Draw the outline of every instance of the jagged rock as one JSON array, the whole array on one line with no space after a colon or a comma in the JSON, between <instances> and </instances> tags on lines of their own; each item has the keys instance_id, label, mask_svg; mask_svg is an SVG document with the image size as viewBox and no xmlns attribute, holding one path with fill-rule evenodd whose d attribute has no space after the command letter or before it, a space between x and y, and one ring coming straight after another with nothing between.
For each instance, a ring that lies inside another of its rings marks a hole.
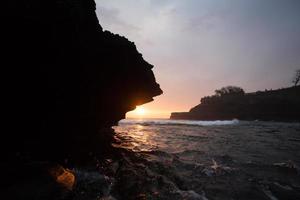
<instances>
[{"instance_id":1,"label":"jagged rock","mask_svg":"<svg viewBox=\"0 0 300 200\"><path fill-rule=\"evenodd\" d=\"M124 117L126 112L133 110L136 106L152 101L154 96L160 95L162 91L156 82L152 70L153 66L145 61L134 44L125 38L103 30L99 23L95 12L96 6L93 0L28 0L24 1L9 1L4 3L3 11L5 19L1 29L3 34L1 43L2 51L2 103L1 111L2 117L5 121L1 131L0 158L1 183L0 196L5 199L69 199L69 195L76 181L76 174L63 168L77 164L97 166L97 163L107 155L118 156L110 144L114 133L111 127Z\"/></svg>"},{"instance_id":2,"label":"jagged rock","mask_svg":"<svg viewBox=\"0 0 300 200\"><path fill-rule=\"evenodd\" d=\"M17 153L34 152L34 156L47 157L55 160L59 157L63 158L77 151L87 153L96 149L105 149L110 141L111 133L105 134L100 130L109 128L125 117L125 113L142 104L152 101L154 96L160 95L162 91L156 82L152 69L152 65L146 62L137 50L135 45L124 37L102 30L95 13L95 4L93 0L32 0L28 1L14 1L5 3L5 22L2 27L3 39L2 43L3 69L3 93L2 114L5 118L5 130L6 139L1 141L7 146L1 151L8 160ZM80 154L75 153L78 158Z\"/></svg>"}]
</instances>

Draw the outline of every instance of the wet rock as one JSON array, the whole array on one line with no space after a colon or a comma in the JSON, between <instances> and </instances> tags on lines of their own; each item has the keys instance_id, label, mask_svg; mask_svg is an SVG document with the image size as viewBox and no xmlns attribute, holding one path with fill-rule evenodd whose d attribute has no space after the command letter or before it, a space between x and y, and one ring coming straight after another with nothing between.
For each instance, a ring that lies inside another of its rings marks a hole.
<instances>
[{"instance_id":1,"label":"wet rock","mask_svg":"<svg viewBox=\"0 0 300 200\"><path fill-rule=\"evenodd\" d=\"M76 182L75 177L75 175L73 171L66 169L61 166L57 165L58 166L50 167L48 171L49 173L55 181L56 182L60 185L68 190L72 191L74 187Z\"/></svg>"},{"instance_id":2,"label":"wet rock","mask_svg":"<svg viewBox=\"0 0 300 200\"><path fill-rule=\"evenodd\" d=\"M113 199L113 198L110 194L112 185L114 180L113 179L102 174L95 170L77 169L75 171L74 169L77 178L77 182L76 186L73 191L72 195L72 199L75 200L83 200L87 199L91 200L106 199Z\"/></svg>"},{"instance_id":3,"label":"wet rock","mask_svg":"<svg viewBox=\"0 0 300 200\"><path fill-rule=\"evenodd\" d=\"M6 199L20 200L39 199L49 200L56 199L61 200L68 199L72 196L72 192L76 182L74 173L70 170L66 169L59 165L53 164L46 162L41 163L30 163L23 166L15 166L15 168L10 170L6 172L8 177L12 178L10 181L3 184L0 191L1 198Z\"/></svg>"}]
</instances>

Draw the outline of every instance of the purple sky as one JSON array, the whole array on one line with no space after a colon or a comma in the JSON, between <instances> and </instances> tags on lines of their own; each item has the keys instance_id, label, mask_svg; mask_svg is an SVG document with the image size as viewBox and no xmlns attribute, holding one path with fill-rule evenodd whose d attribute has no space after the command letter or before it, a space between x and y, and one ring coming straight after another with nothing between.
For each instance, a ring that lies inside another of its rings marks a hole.
<instances>
[{"instance_id":1,"label":"purple sky","mask_svg":"<svg viewBox=\"0 0 300 200\"><path fill-rule=\"evenodd\" d=\"M155 66L154 73L164 92L162 96L155 98L155 102L144 105L146 117L168 117L171 111L186 111L199 103L201 97L213 94L215 89L229 85L241 86L248 92L267 89L272 89L291 86L291 80L295 71L300 68L300 0L294 0L108 0L96 0L98 16L103 29L126 36L129 40L134 41L138 49L147 61Z\"/></svg>"}]
</instances>

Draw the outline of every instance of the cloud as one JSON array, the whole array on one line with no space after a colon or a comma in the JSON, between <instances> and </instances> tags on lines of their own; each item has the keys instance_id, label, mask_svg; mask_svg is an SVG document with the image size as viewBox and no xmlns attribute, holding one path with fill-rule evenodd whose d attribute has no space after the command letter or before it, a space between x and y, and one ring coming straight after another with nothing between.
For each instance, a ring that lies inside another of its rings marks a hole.
<instances>
[{"instance_id":1,"label":"cloud","mask_svg":"<svg viewBox=\"0 0 300 200\"><path fill-rule=\"evenodd\" d=\"M259 89L285 87L290 85L290 77L300 65L300 59L299 55L300 49L300 0L294 0L108 0L96 0L98 6L97 12L102 26L106 29L123 35L135 42L140 52L144 55L145 59L154 65L155 74L165 93L155 101L152 107L167 107L174 110L182 110L187 109L198 102L201 96L208 95L217 88L230 84L240 85L248 91L254 91ZM187 100L175 101L183 97Z\"/></svg>"}]
</instances>

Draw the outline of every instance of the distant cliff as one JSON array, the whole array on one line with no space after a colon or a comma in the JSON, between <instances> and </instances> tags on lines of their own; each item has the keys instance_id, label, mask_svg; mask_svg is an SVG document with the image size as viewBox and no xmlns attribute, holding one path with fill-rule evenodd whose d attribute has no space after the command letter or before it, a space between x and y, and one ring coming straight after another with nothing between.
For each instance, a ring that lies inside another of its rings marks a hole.
<instances>
[{"instance_id":1,"label":"distant cliff","mask_svg":"<svg viewBox=\"0 0 300 200\"><path fill-rule=\"evenodd\" d=\"M170 118L173 119L202 120L229 120L233 119L248 120L263 120L270 121L268 120L281 121L300 121L300 86L299 86L275 90L251 93L245 93L217 96L218 95L202 98L201 103L193 108L188 112L172 113Z\"/></svg>"},{"instance_id":2,"label":"distant cliff","mask_svg":"<svg viewBox=\"0 0 300 200\"><path fill-rule=\"evenodd\" d=\"M96 6L94 0L31 0L27 1L6 1L4 9L5 19L1 26L2 70L2 104L1 113L5 123L2 141L7 148L0 152L11 158L17 153L30 152L44 156L51 156L56 159L79 151L87 153L96 148L100 149L109 144L112 134L103 132L125 117L126 112L133 110L136 106L152 101L154 96L160 95L162 91L156 82L152 70L153 66L144 60L142 56L137 50L135 45L124 37L103 30L99 23L95 12ZM75 154L78 158L81 154Z\"/></svg>"}]
</instances>

